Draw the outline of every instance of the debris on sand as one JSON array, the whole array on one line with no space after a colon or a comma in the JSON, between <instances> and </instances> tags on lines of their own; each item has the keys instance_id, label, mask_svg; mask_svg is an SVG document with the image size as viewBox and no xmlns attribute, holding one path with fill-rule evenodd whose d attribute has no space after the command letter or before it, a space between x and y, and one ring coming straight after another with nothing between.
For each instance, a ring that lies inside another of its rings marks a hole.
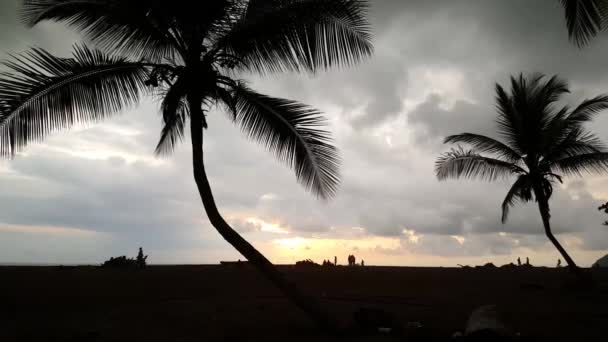
<instances>
[{"instance_id":1,"label":"debris on sand","mask_svg":"<svg viewBox=\"0 0 608 342\"><path fill-rule=\"evenodd\" d=\"M297 261L295 264L295 266L299 268L304 267L317 267L321 266L310 259L304 259L306 260ZM325 266L325 262L324 260L324 264Z\"/></svg>"},{"instance_id":2,"label":"debris on sand","mask_svg":"<svg viewBox=\"0 0 608 342\"><path fill-rule=\"evenodd\" d=\"M513 337L511 330L506 325L500 316L496 306L494 305L485 305L479 307L472 312L468 320L464 334L467 340L480 341L498 341L507 339Z\"/></svg>"},{"instance_id":3,"label":"debris on sand","mask_svg":"<svg viewBox=\"0 0 608 342\"><path fill-rule=\"evenodd\" d=\"M510 270L517 269L518 266L511 262L511 263L500 266L501 269L508 269Z\"/></svg>"},{"instance_id":4,"label":"debris on sand","mask_svg":"<svg viewBox=\"0 0 608 342\"><path fill-rule=\"evenodd\" d=\"M498 268L492 263L490 262L488 263L487 263L482 266L475 266L475 269L489 270L493 270Z\"/></svg>"}]
</instances>

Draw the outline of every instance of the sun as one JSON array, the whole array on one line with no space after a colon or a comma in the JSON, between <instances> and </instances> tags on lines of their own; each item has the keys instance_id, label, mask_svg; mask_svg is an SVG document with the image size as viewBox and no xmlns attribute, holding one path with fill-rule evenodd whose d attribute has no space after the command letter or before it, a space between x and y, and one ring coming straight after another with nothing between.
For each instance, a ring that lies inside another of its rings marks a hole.
<instances>
[{"instance_id":1,"label":"sun","mask_svg":"<svg viewBox=\"0 0 608 342\"><path fill-rule=\"evenodd\" d=\"M300 248L304 245L305 241L303 238L296 237L292 238L278 239L274 240L275 243L282 247L293 250Z\"/></svg>"}]
</instances>

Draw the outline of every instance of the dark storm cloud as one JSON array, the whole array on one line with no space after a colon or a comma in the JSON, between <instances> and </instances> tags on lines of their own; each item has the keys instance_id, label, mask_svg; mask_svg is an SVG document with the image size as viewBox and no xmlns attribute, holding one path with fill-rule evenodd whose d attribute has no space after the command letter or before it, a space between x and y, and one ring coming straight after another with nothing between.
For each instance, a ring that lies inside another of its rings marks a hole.
<instances>
[{"instance_id":1,"label":"dark storm cloud","mask_svg":"<svg viewBox=\"0 0 608 342\"><path fill-rule=\"evenodd\" d=\"M485 106L471 103L465 100L457 100L450 109L441 108L441 96L437 94L431 94L424 101L408 114L408 120L412 125L420 124L415 133L422 143L436 143L438 138L440 140L449 135L467 132L472 132L487 135L492 135L495 128L495 115L494 107L489 105Z\"/></svg>"}]
</instances>

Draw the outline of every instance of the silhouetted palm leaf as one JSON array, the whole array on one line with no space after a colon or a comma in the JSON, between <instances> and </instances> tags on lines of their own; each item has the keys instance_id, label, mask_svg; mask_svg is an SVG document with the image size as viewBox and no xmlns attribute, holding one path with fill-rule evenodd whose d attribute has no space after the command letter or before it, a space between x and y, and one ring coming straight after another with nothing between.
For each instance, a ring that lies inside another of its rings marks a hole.
<instances>
[{"instance_id":1,"label":"silhouetted palm leaf","mask_svg":"<svg viewBox=\"0 0 608 342\"><path fill-rule=\"evenodd\" d=\"M604 27L608 12L608 2L605 0L560 0L564 8L569 37L580 47L586 45L590 39L597 35Z\"/></svg>"},{"instance_id":2,"label":"silhouetted palm leaf","mask_svg":"<svg viewBox=\"0 0 608 342\"><path fill-rule=\"evenodd\" d=\"M184 128L186 120L189 115L188 107L185 100L187 90L185 82L180 78L176 83L170 86L168 90L164 93L161 108L164 125L162 129L160 139L155 150L156 155L170 155L174 150L176 145L183 140L184 134Z\"/></svg>"},{"instance_id":3,"label":"silhouetted palm leaf","mask_svg":"<svg viewBox=\"0 0 608 342\"><path fill-rule=\"evenodd\" d=\"M567 134L565 137L556 137L552 144L548 144L542 163L546 163L550 163L560 159L581 154L602 152L606 149L606 145L596 136L579 127L562 133Z\"/></svg>"},{"instance_id":4,"label":"silhouetted palm leaf","mask_svg":"<svg viewBox=\"0 0 608 342\"><path fill-rule=\"evenodd\" d=\"M520 144L520 137L516 131L520 131L523 124L521 118L517 116L517 112L510 97L501 85L496 84L495 90L496 94L496 108L498 112L497 123L499 134L513 150L520 154L523 148Z\"/></svg>"},{"instance_id":5,"label":"silhouetted palm leaf","mask_svg":"<svg viewBox=\"0 0 608 342\"><path fill-rule=\"evenodd\" d=\"M456 135L448 136L444 141L445 144L462 143L469 144L477 153L491 153L503 158L507 161L514 162L521 159L520 155L508 146L499 141L492 138L481 135L469 133L464 133Z\"/></svg>"},{"instance_id":6,"label":"silhouetted palm leaf","mask_svg":"<svg viewBox=\"0 0 608 342\"><path fill-rule=\"evenodd\" d=\"M556 161L551 165L552 169L567 175L582 176L582 173L603 173L608 172L608 153L604 152L598 152L596 153L588 153L570 156Z\"/></svg>"},{"instance_id":7,"label":"silhouetted palm leaf","mask_svg":"<svg viewBox=\"0 0 608 342\"><path fill-rule=\"evenodd\" d=\"M455 149L445 153L437 160L435 168L436 174L439 180L444 180L450 178L478 178L482 180L493 181L500 177L506 177L514 173L523 172L523 169L513 163L497 159L485 157L477 153L473 150L465 150L461 148Z\"/></svg>"},{"instance_id":8,"label":"silhouetted palm leaf","mask_svg":"<svg viewBox=\"0 0 608 342\"><path fill-rule=\"evenodd\" d=\"M151 61L159 62L164 58L175 58L176 54L180 47L179 34L174 28L172 18L168 15L171 8L178 8L178 4L173 1L170 7L167 2L157 0L24 0L22 15L24 22L31 27L43 21L48 20L66 23L82 32L100 47L108 51L113 50L136 58L143 57Z\"/></svg>"},{"instance_id":9,"label":"silhouetted palm leaf","mask_svg":"<svg viewBox=\"0 0 608 342\"><path fill-rule=\"evenodd\" d=\"M270 97L255 92L240 84L233 88L233 95L236 101L236 122L250 138L261 143L265 147L276 155L279 160L294 168L299 182L322 198L330 198L335 194L339 181L339 159L337 150L331 143L330 133L320 128L326 125L325 120L317 110L294 101Z\"/></svg>"},{"instance_id":10,"label":"silhouetted palm leaf","mask_svg":"<svg viewBox=\"0 0 608 342\"><path fill-rule=\"evenodd\" d=\"M586 99L578 106L568 115L567 119L569 123L577 124L581 124L586 122L592 120L595 115L602 111L608 109L608 95L601 95L590 99Z\"/></svg>"},{"instance_id":11,"label":"silhouetted palm leaf","mask_svg":"<svg viewBox=\"0 0 608 342\"><path fill-rule=\"evenodd\" d=\"M501 222L504 223L507 221L508 216L510 207L514 205L519 199L525 202L530 201L532 197L532 183L528 175L523 174L519 176L510 189L505 198L502 204L502 213Z\"/></svg>"},{"instance_id":12,"label":"silhouetted palm leaf","mask_svg":"<svg viewBox=\"0 0 608 342\"><path fill-rule=\"evenodd\" d=\"M106 54L81 46L76 47L73 58L58 58L41 49L34 49L3 64L12 71L1 75L0 84L0 156L10 156L30 142L40 140L53 130L68 128L77 123L95 122L138 102L147 74L145 66L140 63L133 63L121 58Z\"/></svg>"},{"instance_id":13,"label":"silhouetted palm leaf","mask_svg":"<svg viewBox=\"0 0 608 342\"><path fill-rule=\"evenodd\" d=\"M287 0L283 1L269 0L257 0L249 3L246 13L225 36L217 41L217 48L239 58L242 63L239 67L260 72L288 70L303 71L314 71L338 65L349 65L368 57L373 51L369 24L365 17L366 1L356 0Z\"/></svg>"}]
</instances>

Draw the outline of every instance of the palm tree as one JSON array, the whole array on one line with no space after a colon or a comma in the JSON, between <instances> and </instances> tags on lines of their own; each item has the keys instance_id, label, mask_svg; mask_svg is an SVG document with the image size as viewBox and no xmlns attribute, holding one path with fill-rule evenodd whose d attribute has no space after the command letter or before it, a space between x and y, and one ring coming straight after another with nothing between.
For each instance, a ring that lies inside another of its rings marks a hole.
<instances>
[{"instance_id":1,"label":"palm tree","mask_svg":"<svg viewBox=\"0 0 608 342\"><path fill-rule=\"evenodd\" d=\"M161 96L160 108L164 124L156 150L156 154L169 154L183 138L189 118L194 178L210 222L224 238L290 299L325 328L332 328L332 321L309 296L304 295L275 268L272 263L228 225L218 210L207 178L203 157L203 131L208 127L206 116L214 107L221 106L248 137L258 142L295 171L296 178L307 189L320 198L327 199L334 195L339 184L339 156L329 133L323 129L325 120L318 110L295 101L263 95L253 90L237 76L246 73L264 74L287 71L314 73L331 67L352 65L372 55L370 27L366 18L367 0L206 0L203 5L191 0L24 0L22 18L30 27L44 21L62 22L81 31L96 45L95 49L82 45L75 47L72 58L59 58L38 47L4 62L9 71L0 75L0 155L10 158L31 142L41 140L54 131L70 128L75 124L96 122L135 104L145 95Z\"/></svg>"},{"instance_id":2,"label":"palm tree","mask_svg":"<svg viewBox=\"0 0 608 342\"><path fill-rule=\"evenodd\" d=\"M584 124L588 122L599 112L608 108L608 95L601 95L584 101L572 110L567 106L558 109L556 103L561 96L569 92L567 83L555 76L548 79L544 75L537 74L526 77L521 73L518 77L511 77L511 90L509 95L500 85L496 84L496 101L498 134L503 141L477 134L465 133L447 137L444 143L463 143L471 147L467 150L460 146L442 155L436 162L436 174L439 180L451 178L477 178L482 180L493 181L499 178L513 176L515 180L502 203L502 223L506 222L510 207L519 201L528 202L534 198L537 202L546 235L567 262L572 271L579 273L578 267L552 233L550 223L549 200L552 194L554 183L562 183L562 176L580 176L585 172L608 172L608 149L596 136L585 129Z\"/></svg>"},{"instance_id":3,"label":"palm tree","mask_svg":"<svg viewBox=\"0 0 608 342\"><path fill-rule=\"evenodd\" d=\"M602 31L606 29L608 17L608 0L560 0L565 12L566 22L570 39L580 47L588 44L590 40Z\"/></svg>"}]
</instances>

